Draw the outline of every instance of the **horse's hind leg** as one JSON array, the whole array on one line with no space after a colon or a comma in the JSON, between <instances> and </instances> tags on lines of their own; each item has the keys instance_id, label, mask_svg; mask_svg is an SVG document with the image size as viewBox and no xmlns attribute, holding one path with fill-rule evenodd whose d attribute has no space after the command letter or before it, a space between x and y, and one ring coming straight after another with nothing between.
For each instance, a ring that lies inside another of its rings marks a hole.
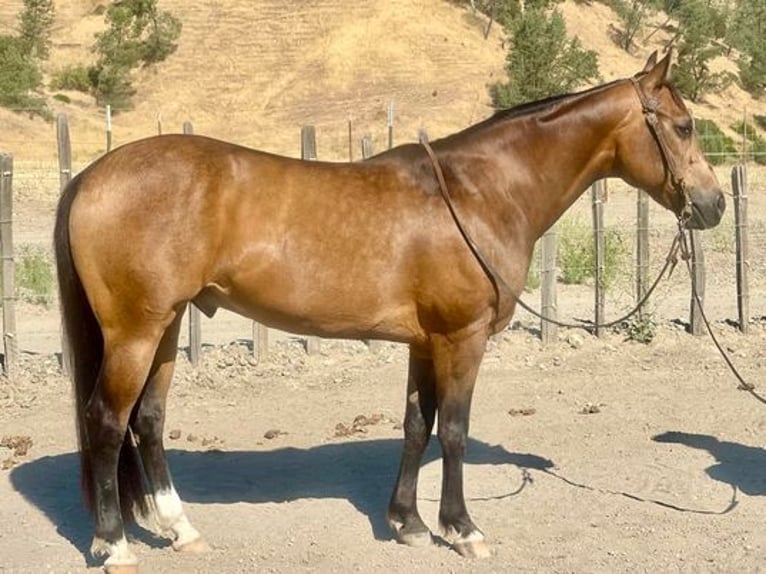
<instances>
[{"instance_id":1,"label":"horse's hind leg","mask_svg":"<svg viewBox=\"0 0 766 574\"><path fill-rule=\"evenodd\" d=\"M128 498L138 494L141 477L137 474L135 465L131 466L129 446L123 448L131 412L143 388L151 364L159 335L148 328L147 333L140 336L136 333L125 334L107 330L104 334L104 357L97 383L85 409L86 443L90 452L93 493L93 504L96 526L91 552L97 556L107 556L104 566L108 573L137 572L137 560L130 550L124 533L123 514L120 497L125 505ZM123 477L123 469L133 471L128 475ZM118 485L118 465L120 469L120 481Z\"/></svg>"},{"instance_id":2,"label":"horse's hind leg","mask_svg":"<svg viewBox=\"0 0 766 574\"><path fill-rule=\"evenodd\" d=\"M191 551L202 551L207 549L207 545L198 532L189 522L183 510L181 502L171 479L163 443L163 435L166 407L166 400L172 377L176 358L180 325L183 313L179 310L176 318L165 332L157 350L144 391L136 408L131 425L136 435L140 454L154 506L156 521L160 531L170 533L174 540L173 546L176 550Z\"/></svg>"},{"instance_id":3,"label":"horse's hind leg","mask_svg":"<svg viewBox=\"0 0 766 574\"><path fill-rule=\"evenodd\" d=\"M438 417L438 437L442 446L443 458L442 490L439 517L440 524L446 536L461 555L472 557L485 557L489 555L489 549L485 543L483 534L470 518L465 503L463 487L463 462L468 434L470 411L473 390L486 343L486 332L480 331L457 341L442 337L434 337L433 352L435 370Z\"/></svg>"},{"instance_id":4,"label":"horse's hind leg","mask_svg":"<svg viewBox=\"0 0 766 574\"><path fill-rule=\"evenodd\" d=\"M388 507L388 523L396 534L398 542L412 546L431 544L431 533L423 521L417 509L417 484L422 456L430 438L435 418L436 406L435 385L433 364L430 358L419 358L411 349L410 354L404 429L405 439L398 478Z\"/></svg>"}]
</instances>

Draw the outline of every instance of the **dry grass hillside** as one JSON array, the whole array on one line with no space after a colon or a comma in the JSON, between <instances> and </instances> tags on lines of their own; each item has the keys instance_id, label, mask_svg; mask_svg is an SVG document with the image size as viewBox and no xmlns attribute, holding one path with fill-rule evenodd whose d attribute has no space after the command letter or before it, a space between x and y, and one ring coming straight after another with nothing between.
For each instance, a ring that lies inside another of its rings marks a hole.
<instances>
[{"instance_id":1,"label":"dry grass hillside","mask_svg":"<svg viewBox=\"0 0 766 574\"><path fill-rule=\"evenodd\" d=\"M425 128L432 137L458 130L492 113L486 86L504 77L504 37L496 25L486 41L482 36L483 21L466 10L444 0L299 0L288 4L279 0L209 0L191 3L184 0L160 0L160 6L181 18L184 27L177 52L166 62L136 75L136 109L115 115L114 142L121 143L157 132L160 121L163 131L178 131L185 120L191 120L196 132L291 155L299 153L299 128L309 123L317 126L319 156L328 159L348 158L348 118L353 120L355 143L364 133L371 133L378 151L386 144L386 106L393 100L396 114L396 142L413 140L419 128ZM611 10L598 3L589 5L568 0L562 7L570 33L578 35L585 46L599 51L602 76L607 80L637 71L655 44L648 45L633 57L618 49L608 37L615 20ZM103 27L103 17L95 14L102 0L58 0L53 55L47 66L48 73L70 63L87 61L94 34ZM0 149L11 151L21 159L48 159L55 153L53 125L0 109ZM104 113L86 96L72 92L70 104L52 103L54 111L69 114L75 159L85 161L105 148ZM743 108L765 112L766 104L754 102L734 86L724 93L711 96L703 106L695 106L695 113L728 123L741 116ZM5 0L0 7L0 32L8 32L22 6L22 0Z\"/></svg>"}]
</instances>

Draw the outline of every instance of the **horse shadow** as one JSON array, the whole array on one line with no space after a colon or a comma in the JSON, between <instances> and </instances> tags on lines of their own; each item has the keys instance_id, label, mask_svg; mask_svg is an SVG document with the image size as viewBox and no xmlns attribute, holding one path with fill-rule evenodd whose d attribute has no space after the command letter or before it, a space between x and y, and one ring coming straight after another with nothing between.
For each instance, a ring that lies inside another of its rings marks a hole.
<instances>
[{"instance_id":1,"label":"horse shadow","mask_svg":"<svg viewBox=\"0 0 766 574\"><path fill-rule=\"evenodd\" d=\"M652 437L653 441L663 443L674 443L706 451L716 459L717 463L707 468L706 473L713 479L731 485L742 492L751 496L766 496L766 449L728 441L722 441L713 436L707 435L670 431Z\"/></svg>"},{"instance_id":2,"label":"horse shadow","mask_svg":"<svg viewBox=\"0 0 766 574\"><path fill-rule=\"evenodd\" d=\"M290 447L267 451L198 451L168 450L167 455L176 488L184 502L210 504L287 502L308 498L330 498L345 499L368 518L374 537L381 540L391 539L385 516L389 496L395 482L402 445L402 439L378 439L326 444L306 449ZM10 476L13 487L46 515L56 527L58 533L84 554L88 555L93 529L93 521L81 504L79 485L79 458L76 452L43 457L14 468ZM465 463L479 465L514 465L524 474L529 470L545 470L553 467L553 461L533 454L511 452L500 446L469 439ZM168 543L138 528L131 528L130 535L154 547L164 546ZM442 456L437 441L433 441L424 455L423 465ZM522 480L522 486L510 494L518 494L526 484Z\"/></svg>"}]
</instances>

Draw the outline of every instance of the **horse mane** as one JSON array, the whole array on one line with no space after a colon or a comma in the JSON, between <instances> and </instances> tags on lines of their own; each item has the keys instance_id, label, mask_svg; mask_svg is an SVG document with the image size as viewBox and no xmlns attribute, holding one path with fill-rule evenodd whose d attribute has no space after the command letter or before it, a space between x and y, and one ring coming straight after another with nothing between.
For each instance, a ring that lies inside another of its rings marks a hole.
<instances>
[{"instance_id":1,"label":"horse mane","mask_svg":"<svg viewBox=\"0 0 766 574\"><path fill-rule=\"evenodd\" d=\"M562 94L551 96L546 98L525 103L509 108L496 110L492 115L481 121L468 127L461 131L443 139L450 139L455 136L471 134L475 131L507 120L534 115L538 113L547 111L562 103L604 91L625 80L619 79L607 83L592 87L582 91Z\"/></svg>"}]
</instances>

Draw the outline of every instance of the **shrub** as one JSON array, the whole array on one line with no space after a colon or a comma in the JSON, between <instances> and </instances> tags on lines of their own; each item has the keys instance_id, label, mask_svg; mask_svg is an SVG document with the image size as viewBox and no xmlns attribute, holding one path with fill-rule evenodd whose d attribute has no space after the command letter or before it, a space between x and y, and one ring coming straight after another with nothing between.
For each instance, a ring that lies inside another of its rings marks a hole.
<instances>
[{"instance_id":1,"label":"shrub","mask_svg":"<svg viewBox=\"0 0 766 574\"><path fill-rule=\"evenodd\" d=\"M46 105L44 98L36 94L42 83L42 74L36 61L29 55L23 42L18 38L11 36L0 36L0 106L27 113L31 116L40 116L47 119L52 116Z\"/></svg>"},{"instance_id":2,"label":"shrub","mask_svg":"<svg viewBox=\"0 0 766 574\"><path fill-rule=\"evenodd\" d=\"M97 101L101 104L110 104L115 110L131 108L131 97L136 90L132 89L130 71L139 66L147 66L164 60L175 51L182 27L180 20L167 11L159 11L156 0L125 0L109 4L105 12L105 18L108 28L97 35L93 50L98 56L96 64L89 70L89 78Z\"/></svg>"},{"instance_id":3,"label":"shrub","mask_svg":"<svg viewBox=\"0 0 766 574\"><path fill-rule=\"evenodd\" d=\"M587 279L591 278L595 279L596 270L595 247L592 228L575 220L565 219L559 224L559 238L558 257L561 274L561 281L566 284L582 284ZM628 250L625 242L619 230L612 228L606 228L604 239L604 268L602 278L604 289L611 287L624 263Z\"/></svg>"},{"instance_id":4,"label":"shrub","mask_svg":"<svg viewBox=\"0 0 766 574\"><path fill-rule=\"evenodd\" d=\"M555 10L549 14L541 8L527 8L524 13L506 24L506 30L511 40L511 47L506 58L506 68L509 77L508 82L491 85L490 90L494 105L498 108L505 108L550 96L565 93L599 78L596 51L583 49L578 38L568 39L564 19L561 13Z\"/></svg>"},{"instance_id":5,"label":"shrub","mask_svg":"<svg viewBox=\"0 0 766 574\"><path fill-rule=\"evenodd\" d=\"M52 300L54 282L53 267L50 255L42 247L30 245L22 245L18 250L16 258L15 274L17 295L20 299L39 304L49 304Z\"/></svg>"},{"instance_id":6,"label":"shrub","mask_svg":"<svg viewBox=\"0 0 766 574\"><path fill-rule=\"evenodd\" d=\"M701 148L710 163L714 165L719 165L735 159L736 155L736 148L733 141L730 137L726 136L714 121L700 118L695 121L698 140Z\"/></svg>"},{"instance_id":7,"label":"shrub","mask_svg":"<svg viewBox=\"0 0 766 574\"><path fill-rule=\"evenodd\" d=\"M744 136L748 141L746 158L749 158L762 165L766 164L766 140L758 134L755 125L749 122L738 121L730 126L733 131Z\"/></svg>"},{"instance_id":8,"label":"shrub","mask_svg":"<svg viewBox=\"0 0 766 574\"><path fill-rule=\"evenodd\" d=\"M50 88L56 90L73 90L88 93L93 88L89 75L89 68L81 64L77 65L69 65L55 73L50 84Z\"/></svg>"},{"instance_id":9,"label":"shrub","mask_svg":"<svg viewBox=\"0 0 766 574\"><path fill-rule=\"evenodd\" d=\"M650 343L655 338L657 325L651 313L645 312L633 316L623 326L626 335L626 339L632 341L644 344Z\"/></svg>"},{"instance_id":10,"label":"shrub","mask_svg":"<svg viewBox=\"0 0 766 574\"><path fill-rule=\"evenodd\" d=\"M743 134L749 142L747 149L747 153L746 157L753 159L757 164L766 165L766 140L758 134L755 125L749 122L738 121L731 125L730 128L739 134Z\"/></svg>"},{"instance_id":11,"label":"shrub","mask_svg":"<svg viewBox=\"0 0 766 574\"><path fill-rule=\"evenodd\" d=\"M540 269L539 260L540 262L540 251L539 244L536 244L533 253L525 284L525 290L530 291L539 288L541 284Z\"/></svg>"}]
</instances>

